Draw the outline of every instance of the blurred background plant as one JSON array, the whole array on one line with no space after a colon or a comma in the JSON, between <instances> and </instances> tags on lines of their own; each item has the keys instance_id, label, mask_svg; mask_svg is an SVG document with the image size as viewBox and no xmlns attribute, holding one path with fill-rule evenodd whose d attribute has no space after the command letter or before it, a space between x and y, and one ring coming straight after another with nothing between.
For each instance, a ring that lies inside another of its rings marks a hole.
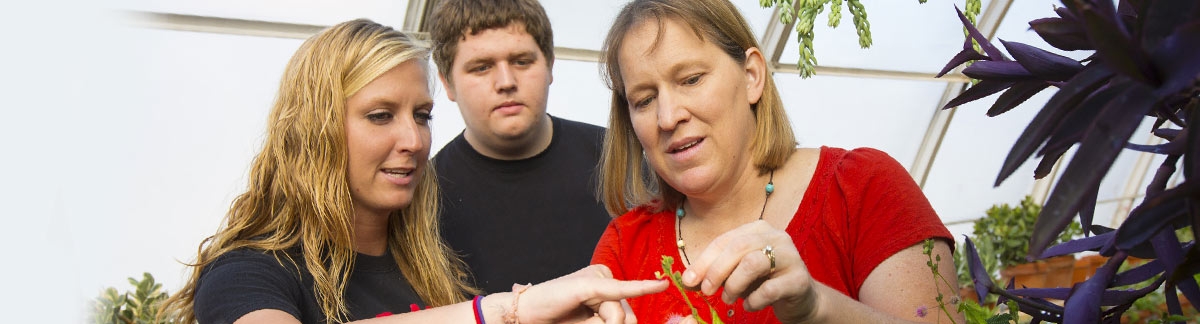
<instances>
[{"instance_id":1,"label":"blurred background plant","mask_svg":"<svg viewBox=\"0 0 1200 324\"><path fill-rule=\"evenodd\" d=\"M129 283L134 287L132 291L119 292L116 288L110 287L104 290L92 303L92 312L91 323L98 324L158 324L173 323L165 320L161 321L157 319L162 304L169 296L167 292L162 289L162 284L156 282L150 273L143 273L142 279L128 278Z\"/></svg>"},{"instance_id":2,"label":"blurred background plant","mask_svg":"<svg viewBox=\"0 0 1200 324\"><path fill-rule=\"evenodd\" d=\"M988 252L981 250L979 254L990 274L995 274L998 269L1028 263L1027 257L1029 250L1029 244L1037 218L1043 207L1036 203L1031 196L1025 196L1018 205L1010 205L1006 203L993 205L985 212L985 216L974 222L973 237L978 248L992 250ZM1068 226L1058 237L1054 244L1070 241L1073 237L1083 234L1081 226L1078 222L1071 222ZM987 267L990 262L992 267Z\"/></svg>"}]
</instances>

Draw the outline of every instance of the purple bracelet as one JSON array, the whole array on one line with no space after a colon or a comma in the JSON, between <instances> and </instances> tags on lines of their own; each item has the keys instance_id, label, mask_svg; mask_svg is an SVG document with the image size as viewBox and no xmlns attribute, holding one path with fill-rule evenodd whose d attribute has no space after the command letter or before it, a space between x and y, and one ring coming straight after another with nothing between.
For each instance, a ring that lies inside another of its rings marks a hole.
<instances>
[{"instance_id":1,"label":"purple bracelet","mask_svg":"<svg viewBox=\"0 0 1200 324\"><path fill-rule=\"evenodd\" d=\"M483 296L478 295L474 297L473 304L474 313L477 324L486 324L486 322L482 312L481 303Z\"/></svg>"}]
</instances>

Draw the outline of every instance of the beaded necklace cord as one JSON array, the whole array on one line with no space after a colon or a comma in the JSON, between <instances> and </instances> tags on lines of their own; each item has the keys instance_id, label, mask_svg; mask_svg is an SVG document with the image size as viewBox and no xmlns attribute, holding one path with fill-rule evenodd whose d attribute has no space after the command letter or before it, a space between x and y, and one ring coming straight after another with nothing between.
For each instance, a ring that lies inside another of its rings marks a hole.
<instances>
[{"instance_id":1,"label":"beaded necklace cord","mask_svg":"<svg viewBox=\"0 0 1200 324\"><path fill-rule=\"evenodd\" d=\"M675 226L677 230L677 246L685 262L690 265L690 261L686 252L685 245L682 235L681 226L681 221L686 214L682 203L676 208L676 221ZM774 170L771 170L768 182L765 187L765 196L763 205L758 220L762 220L764 215L766 206L769 199L774 190L773 180Z\"/></svg>"}]
</instances>

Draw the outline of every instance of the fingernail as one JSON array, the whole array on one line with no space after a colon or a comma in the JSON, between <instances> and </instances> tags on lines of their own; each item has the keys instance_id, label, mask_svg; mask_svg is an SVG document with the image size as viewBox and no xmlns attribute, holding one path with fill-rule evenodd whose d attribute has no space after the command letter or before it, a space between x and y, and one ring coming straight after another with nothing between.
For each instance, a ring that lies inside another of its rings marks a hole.
<instances>
[{"instance_id":1,"label":"fingernail","mask_svg":"<svg viewBox=\"0 0 1200 324\"><path fill-rule=\"evenodd\" d=\"M695 281L696 277L695 273L690 270L685 270L685 271L682 275L683 282L684 284L689 286L693 286Z\"/></svg>"},{"instance_id":2,"label":"fingernail","mask_svg":"<svg viewBox=\"0 0 1200 324\"><path fill-rule=\"evenodd\" d=\"M702 292L706 295L711 295L716 292L715 291L715 287L713 287L713 283L709 280L705 279L701 284L701 288Z\"/></svg>"}]
</instances>

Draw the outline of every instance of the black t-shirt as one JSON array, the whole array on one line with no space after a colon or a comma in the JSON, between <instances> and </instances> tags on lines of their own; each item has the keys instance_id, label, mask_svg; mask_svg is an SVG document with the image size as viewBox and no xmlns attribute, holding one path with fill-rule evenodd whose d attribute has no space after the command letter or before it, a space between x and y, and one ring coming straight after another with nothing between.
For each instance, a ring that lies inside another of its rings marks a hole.
<instances>
[{"instance_id":1,"label":"black t-shirt","mask_svg":"<svg viewBox=\"0 0 1200 324\"><path fill-rule=\"evenodd\" d=\"M224 324L231 323L246 314L261 309L277 309L291 314L303 323L323 323L325 317L315 297L312 276L307 272L299 253L292 253L292 258L299 264L298 268L285 258L276 259L272 253L248 249L238 249L222 255L204 269L197 284L194 307L198 321L203 324L213 323ZM348 280L344 296L349 312L349 320L358 320L409 312L415 304L422 310L426 306L407 281L390 255L376 256L357 254L354 268Z\"/></svg>"},{"instance_id":2,"label":"black t-shirt","mask_svg":"<svg viewBox=\"0 0 1200 324\"><path fill-rule=\"evenodd\" d=\"M488 293L510 291L513 283L538 283L576 271L588 265L597 242L611 218L597 198L597 166L602 150L604 128L551 116L553 135L550 145L542 152L528 159L508 161L489 158L475 151L461 133L436 154L434 162L442 192L442 233L448 244L462 256L472 273L475 285Z\"/></svg>"}]
</instances>

